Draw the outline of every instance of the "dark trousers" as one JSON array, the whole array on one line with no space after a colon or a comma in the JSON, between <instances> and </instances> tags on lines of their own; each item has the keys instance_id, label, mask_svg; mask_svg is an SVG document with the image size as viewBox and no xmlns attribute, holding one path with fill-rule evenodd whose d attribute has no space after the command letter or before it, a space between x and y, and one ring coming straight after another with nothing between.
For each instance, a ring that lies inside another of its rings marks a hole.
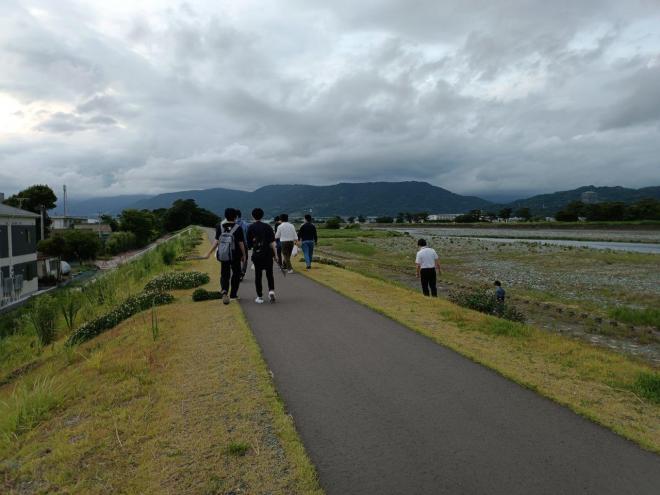
<instances>
[{"instance_id":1,"label":"dark trousers","mask_svg":"<svg viewBox=\"0 0 660 495\"><path fill-rule=\"evenodd\" d=\"M287 269L292 270L291 257L292 252L294 245L294 241L281 241L282 253L282 266Z\"/></svg>"},{"instance_id":2,"label":"dark trousers","mask_svg":"<svg viewBox=\"0 0 660 495\"><path fill-rule=\"evenodd\" d=\"M277 261L278 265L282 266L282 251L281 242L278 240L276 240L276 247Z\"/></svg>"},{"instance_id":3,"label":"dark trousers","mask_svg":"<svg viewBox=\"0 0 660 495\"><path fill-rule=\"evenodd\" d=\"M240 284L241 274L241 259L237 259L231 261L221 262L221 269L220 284L222 292L229 292L230 297L237 297L238 289Z\"/></svg>"},{"instance_id":4,"label":"dark trousers","mask_svg":"<svg viewBox=\"0 0 660 495\"><path fill-rule=\"evenodd\" d=\"M435 268L425 268L420 270L420 276L423 294L426 296L430 295L437 298L436 273ZM428 293L430 288L430 294Z\"/></svg>"},{"instance_id":5,"label":"dark trousers","mask_svg":"<svg viewBox=\"0 0 660 495\"><path fill-rule=\"evenodd\" d=\"M268 260L253 260L254 264L255 272L255 284L256 292L258 297L262 297L263 293L262 286L262 272L265 271L267 280L268 288L269 292L274 290L273 262L273 260L269 258Z\"/></svg>"}]
</instances>

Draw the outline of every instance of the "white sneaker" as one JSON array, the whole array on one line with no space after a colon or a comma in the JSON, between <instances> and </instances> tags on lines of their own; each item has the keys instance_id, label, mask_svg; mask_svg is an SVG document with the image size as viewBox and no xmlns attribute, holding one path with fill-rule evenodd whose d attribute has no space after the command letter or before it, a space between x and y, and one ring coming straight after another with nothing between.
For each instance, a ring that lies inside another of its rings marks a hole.
<instances>
[{"instance_id":1,"label":"white sneaker","mask_svg":"<svg viewBox=\"0 0 660 495\"><path fill-rule=\"evenodd\" d=\"M291 274L295 272L294 271L293 269L289 269L287 273Z\"/></svg>"},{"instance_id":2,"label":"white sneaker","mask_svg":"<svg viewBox=\"0 0 660 495\"><path fill-rule=\"evenodd\" d=\"M258 297L255 299L255 303L260 304L264 303L264 301L262 297Z\"/></svg>"},{"instance_id":3,"label":"white sneaker","mask_svg":"<svg viewBox=\"0 0 660 495\"><path fill-rule=\"evenodd\" d=\"M269 291L269 299L270 303L275 303L275 295L274 291Z\"/></svg>"}]
</instances>

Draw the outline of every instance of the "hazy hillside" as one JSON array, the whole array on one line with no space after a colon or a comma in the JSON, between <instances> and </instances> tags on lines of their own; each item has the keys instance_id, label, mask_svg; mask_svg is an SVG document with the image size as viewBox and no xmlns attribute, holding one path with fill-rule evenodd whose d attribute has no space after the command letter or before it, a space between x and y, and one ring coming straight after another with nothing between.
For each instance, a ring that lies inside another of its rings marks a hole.
<instances>
[{"instance_id":1,"label":"hazy hillside","mask_svg":"<svg viewBox=\"0 0 660 495\"><path fill-rule=\"evenodd\" d=\"M269 216L282 212L293 214L300 214L310 211L317 216L342 215L394 215L402 211L427 211L431 213L448 213L461 212L474 208L487 208L491 203L478 197L462 196L424 182L376 182L372 183L344 183L328 186L288 185L271 185L260 188L253 192L248 192L224 189L215 189L184 191L159 195L136 202L131 207L154 209L169 206L176 199L194 198L200 206L221 214L227 206L237 207L247 212L256 206L262 207Z\"/></svg>"},{"instance_id":2,"label":"hazy hillside","mask_svg":"<svg viewBox=\"0 0 660 495\"><path fill-rule=\"evenodd\" d=\"M96 216L100 213L117 214L130 205L134 204L135 202L150 197L147 195L120 195L122 196L91 198L82 200L70 199L67 205L67 214L86 216ZM54 214L60 215L63 214L63 201L59 199Z\"/></svg>"},{"instance_id":3,"label":"hazy hillside","mask_svg":"<svg viewBox=\"0 0 660 495\"><path fill-rule=\"evenodd\" d=\"M514 210L523 207L527 207L531 209L534 214L551 216L568 203L572 201L581 200L584 192L593 191L596 193L595 199L599 202L610 201L618 201L628 203L632 203L644 198L651 198L660 199L660 186L649 187L638 189L625 188L620 186L608 187L584 186L579 188L567 191L561 191L553 193L540 195L514 201L506 205L496 205L497 209L505 206L512 207Z\"/></svg>"}]
</instances>

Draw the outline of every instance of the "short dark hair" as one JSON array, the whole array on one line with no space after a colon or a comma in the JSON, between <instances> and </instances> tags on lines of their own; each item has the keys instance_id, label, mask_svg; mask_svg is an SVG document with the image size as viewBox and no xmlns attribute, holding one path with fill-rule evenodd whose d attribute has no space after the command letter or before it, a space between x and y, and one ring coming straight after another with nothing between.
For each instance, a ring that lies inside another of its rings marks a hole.
<instances>
[{"instance_id":1,"label":"short dark hair","mask_svg":"<svg viewBox=\"0 0 660 495\"><path fill-rule=\"evenodd\" d=\"M421 247L426 246L427 246L427 241L425 239L421 238L420 238L417 243L417 245Z\"/></svg>"},{"instance_id":2,"label":"short dark hair","mask_svg":"<svg viewBox=\"0 0 660 495\"><path fill-rule=\"evenodd\" d=\"M263 209L259 208L254 208L251 213L253 218L256 220L260 220L263 218L264 214L264 213Z\"/></svg>"},{"instance_id":3,"label":"short dark hair","mask_svg":"<svg viewBox=\"0 0 660 495\"><path fill-rule=\"evenodd\" d=\"M501 287L501 282L499 280L495 280L494 285L499 287L500 285Z\"/></svg>"},{"instance_id":4,"label":"short dark hair","mask_svg":"<svg viewBox=\"0 0 660 495\"><path fill-rule=\"evenodd\" d=\"M226 208L224 214L226 220L232 222L230 221L235 221L237 214L236 210L233 208Z\"/></svg>"},{"instance_id":5,"label":"short dark hair","mask_svg":"<svg viewBox=\"0 0 660 495\"><path fill-rule=\"evenodd\" d=\"M240 209L235 209L236 213L236 217L238 217L238 218L242 217L242 214Z\"/></svg>"},{"instance_id":6,"label":"short dark hair","mask_svg":"<svg viewBox=\"0 0 660 495\"><path fill-rule=\"evenodd\" d=\"M305 214L304 217L306 221L311 222L312 220L312 216L309 214Z\"/></svg>"},{"instance_id":7,"label":"short dark hair","mask_svg":"<svg viewBox=\"0 0 660 495\"><path fill-rule=\"evenodd\" d=\"M280 220L284 222L287 222L288 220L288 215L289 214L283 213L279 215Z\"/></svg>"}]
</instances>

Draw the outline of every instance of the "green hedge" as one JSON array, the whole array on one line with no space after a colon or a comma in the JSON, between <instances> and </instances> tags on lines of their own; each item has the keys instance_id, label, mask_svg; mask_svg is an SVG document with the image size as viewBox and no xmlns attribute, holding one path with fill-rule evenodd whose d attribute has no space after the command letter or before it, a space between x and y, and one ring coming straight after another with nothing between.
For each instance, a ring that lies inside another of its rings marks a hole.
<instances>
[{"instance_id":1,"label":"green hedge","mask_svg":"<svg viewBox=\"0 0 660 495\"><path fill-rule=\"evenodd\" d=\"M66 341L66 345L70 346L83 343L108 330L113 328L121 322L140 312L150 308L155 305L162 305L171 303L175 299L172 295L167 293L154 291L146 291L136 295L129 297L122 303L109 312L105 314L87 322L77 329Z\"/></svg>"},{"instance_id":2,"label":"green hedge","mask_svg":"<svg viewBox=\"0 0 660 495\"><path fill-rule=\"evenodd\" d=\"M169 272L156 277L147 283L145 287L145 291L166 291L180 289L189 289L201 286L209 282L210 278L207 274L199 272Z\"/></svg>"},{"instance_id":3,"label":"green hedge","mask_svg":"<svg viewBox=\"0 0 660 495\"><path fill-rule=\"evenodd\" d=\"M208 291L202 288L194 290L192 297L193 301L203 301L207 300L220 299L222 296L221 292L217 291Z\"/></svg>"}]
</instances>

